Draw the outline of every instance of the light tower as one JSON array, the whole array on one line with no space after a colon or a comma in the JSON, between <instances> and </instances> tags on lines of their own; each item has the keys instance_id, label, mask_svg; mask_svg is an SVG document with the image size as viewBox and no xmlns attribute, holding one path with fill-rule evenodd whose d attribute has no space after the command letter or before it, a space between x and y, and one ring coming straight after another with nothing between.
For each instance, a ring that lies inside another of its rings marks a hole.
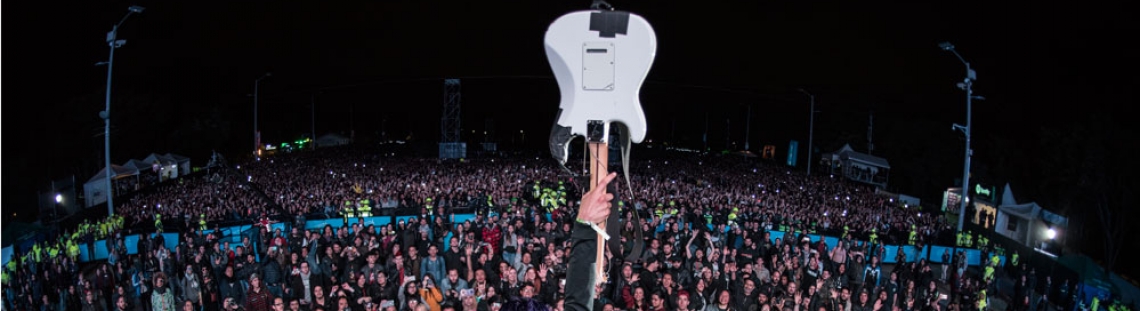
<instances>
[{"instance_id":1,"label":"light tower","mask_svg":"<svg viewBox=\"0 0 1140 311\"><path fill-rule=\"evenodd\" d=\"M464 158L466 154L466 146L461 140L460 132L461 128L461 84L459 79L445 79L441 120L441 133L439 145L439 158Z\"/></svg>"}]
</instances>

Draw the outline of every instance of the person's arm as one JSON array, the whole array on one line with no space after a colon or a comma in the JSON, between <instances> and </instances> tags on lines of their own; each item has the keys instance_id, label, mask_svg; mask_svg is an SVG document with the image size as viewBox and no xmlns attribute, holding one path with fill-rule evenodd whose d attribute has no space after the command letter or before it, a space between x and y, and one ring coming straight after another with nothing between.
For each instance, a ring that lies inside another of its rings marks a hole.
<instances>
[{"instance_id":1,"label":"person's arm","mask_svg":"<svg viewBox=\"0 0 1140 311\"><path fill-rule=\"evenodd\" d=\"M516 254L513 258L511 265L518 270L522 271L524 267L521 261L522 256L523 252L523 245L525 245L525 238L523 235L516 233L516 239L515 243L516 247Z\"/></svg>"},{"instance_id":2,"label":"person's arm","mask_svg":"<svg viewBox=\"0 0 1140 311\"><path fill-rule=\"evenodd\" d=\"M592 306L593 302L595 274L595 264L597 248L601 242L597 240L597 234L588 223L597 223L607 219L611 211L611 202L614 196L605 191L607 185L616 177L616 173L612 173L602 179L598 186L583 195L578 217L579 221L575 222L571 236L572 242L572 248L567 266L566 281L566 298L564 304L565 309L571 311L578 311L589 310Z\"/></svg>"},{"instance_id":3,"label":"person's arm","mask_svg":"<svg viewBox=\"0 0 1140 311\"><path fill-rule=\"evenodd\" d=\"M687 260L692 258L692 254L691 248L690 248L693 242L699 234L695 233L691 235L691 236L688 240L685 246L685 257Z\"/></svg>"},{"instance_id":4,"label":"person's arm","mask_svg":"<svg viewBox=\"0 0 1140 311\"><path fill-rule=\"evenodd\" d=\"M424 279L424 275L431 271L431 267L430 260L422 259L421 259L419 267L419 272L417 277L421 279L421 280Z\"/></svg>"},{"instance_id":5,"label":"person's arm","mask_svg":"<svg viewBox=\"0 0 1140 311\"><path fill-rule=\"evenodd\" d=\"M474 280L474 271L472 267L472 255L473 251L472 246L469 245L464 247L466 248L465 253L466 258L465 262L467 270L466 275L466 281L470 281Z\"/></svg>"},{"instance_id":6,"label":"person's arm","mask_svg":"<svg viewBox=\"0 0 1140 311\"><path fill-rule=\"evenodd\" d=\"M441 293L438 288L433 287L426 289L422 289L424 298L429 301L434 301L438 304L443 302L443 298Z\"/></svg>"},{"instance_id":7,"label":"person's arm","mask_svg":"<svg viewBox=\"0 0 1140 311\"><path fill-rule=\"evenodd\" d=\"M397 294L398 301L400 305L405 305L406 301L406 299L405 288L408 282L405 282L405 283L399 286L398 291L398 296Z\"/></svg>"},{"instance_id":8,"label":"person's arm","mask_svg":"<svg viewBox=\"0 0 1140 311\"><path fill-rule=\"evenodd\" d=\"M319 239L313 239L310 243L310 250L306 259L310 267L311 274L318 274L322 273L319 263L317 255L316 255L318 251Z\"/></svg>"}]
</instances>

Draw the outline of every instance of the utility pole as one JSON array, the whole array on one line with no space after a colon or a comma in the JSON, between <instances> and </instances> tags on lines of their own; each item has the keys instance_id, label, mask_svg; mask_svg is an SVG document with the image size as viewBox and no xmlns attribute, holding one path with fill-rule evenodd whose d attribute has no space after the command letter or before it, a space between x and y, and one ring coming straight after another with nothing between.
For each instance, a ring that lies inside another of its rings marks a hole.
<instances>
[{"instance_id":1,"label":"utility pole","mask_svg":"<svg viewBox=\"0 0 1140 311\"><path fill-rule=\"evenodd\" d=\"M961 82L957 83L958 87L966 92L966 102L967 106L966 119L966 125L953 124L952 130L961 130L965 136L965 153L964 168L961 188L962 192L961 194L959 216L957 230L959 233L963 230L968 197L970 170L972 152L971 148L972 110L972 99L978 99L983 100L983 97L973 95L972 88L972 84L976 79L976 73L971 67L970 63L965 60L956 50L954 46L948 42L939 43L939 47L944 50L952 52L966 66L966 78Z\"/></svg>"},{"instance_id":2,"label":"utility pole","mask_svg":"<svg viewBox=\"0 0 1140 311\"><path fill-rule=\"evenodd\" d=\"M749 141L751 113L751 105L747 105L746 129L745 134L745 139L744 148L746 151L750 150L749 147Z\"/></svg>"},{"instance_id":3,"label":"utility pole","mask_svg":"<svg viewBox=\"0 0 1140 311\"><path fill-rule=\"evenodd\" d=\"M814 94L810 93L805 90L801 88L799 91L809 96L810 103L809 118L809 143L807 157L807 175L811 176L811 169L814 164L812 161L813 147L814 125L814 116L815 112L814 105Z\"/></svg>"},{"instance_id":4,"label":"utility pole","mask_svg":"<svg viewBox=\"0 0 1140 311\"><path fill-rule=\"evenodd\" d=\"M311 148L315 150L316 146L315 125L315 101L316 93L313 93L311 99L311 141L310 143L312 147Z\"/></svg>"},{"instance_id":5,"label":"utility pole","mask_svg":"<svg viewBox=\"0 0 1140 311\"><path fill-rule=\"evenodd\" d=\"M872 110L869 114L869 121L867 134L868 144L868 150L867 154L869 155L873 155L874 146L873 141L873 112Z\"/></svg>"}]
</instances>

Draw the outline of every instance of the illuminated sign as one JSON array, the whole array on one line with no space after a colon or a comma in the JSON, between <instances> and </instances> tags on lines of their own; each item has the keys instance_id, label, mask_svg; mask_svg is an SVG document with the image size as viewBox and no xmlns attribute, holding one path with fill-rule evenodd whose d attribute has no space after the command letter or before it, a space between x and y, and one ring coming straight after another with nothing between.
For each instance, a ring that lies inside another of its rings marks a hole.
<instances>
[{"instance_id":1,"label":"illuminated sign","mask_svg":"<svg viewBox=\"0 0 1140 311\"><path fill-rule=\"evenodd\" d=\"M980 195L987 196L987 197L991 195L991 191L988 189L983 187L979 184L977 184L975 188L975 193Z\"/></svg>"},{"instance_id":2,"label":"illuminated sign","mask_svg":"<svg viewBox=\"0 0 1140 311\"><path fill-rule=\"evenodd\" d=\"M951 210L956 211L960 208L961 196L961 188L948 188L944 193L942 204L942 210L945 211Z\"/></svg>"},{"instance_id":3,"label":"illuminated sign","mask_svg":"<svg viewBox=\"0 0 1140 311\"><path fill-rule=\"evenodd\" d=\"M996 195L996 188L989 188L985 187L980 184L975 184L974 191L975 195L983 197L987 199L994 200Z\"/></svg>"},{"instance_id":4,"label":"illuminated sign","mask_svg":"<svg viewBox=\"0 0 1140 311\"><path fill-rule=\"evenodd\" d=\"M792 139L789 143L789 151L787 157L787 166L795 167L797 163L798 149L798 141Z\"/></svg>"}]
</instances>

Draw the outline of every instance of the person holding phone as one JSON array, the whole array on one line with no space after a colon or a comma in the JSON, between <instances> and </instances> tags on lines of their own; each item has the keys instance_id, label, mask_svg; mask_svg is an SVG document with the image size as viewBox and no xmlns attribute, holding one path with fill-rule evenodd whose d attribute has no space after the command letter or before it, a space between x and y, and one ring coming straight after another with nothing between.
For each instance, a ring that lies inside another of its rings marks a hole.
<instances>
[{"instance_id":1,"label":"person holding phone","mask_svg":"<svg viewBox=\"0 0 1140 311\"><path fill-rule=\"evenodd\" d=\"M399 300L399 305L403 306L407 306L407 301L412 300L419 300L419 287L421 283L416 282L416 278L412 276L405 277L404 285L401 285L398 296Z\"/></svg>"},{"instance_id":2,"label":"person holding phone","mask_svg":"<svg viewBox=\"0 0 1140 311\"><path fill-rule=\"evenodd\" d=\"M440 291L436 286L432 274L425 274L422 280L423 284L419 291L419 297L428 307L432 311L440 311L441 307L440 305L443 301L443 297Z\"/></svg>"}]
</instances>

